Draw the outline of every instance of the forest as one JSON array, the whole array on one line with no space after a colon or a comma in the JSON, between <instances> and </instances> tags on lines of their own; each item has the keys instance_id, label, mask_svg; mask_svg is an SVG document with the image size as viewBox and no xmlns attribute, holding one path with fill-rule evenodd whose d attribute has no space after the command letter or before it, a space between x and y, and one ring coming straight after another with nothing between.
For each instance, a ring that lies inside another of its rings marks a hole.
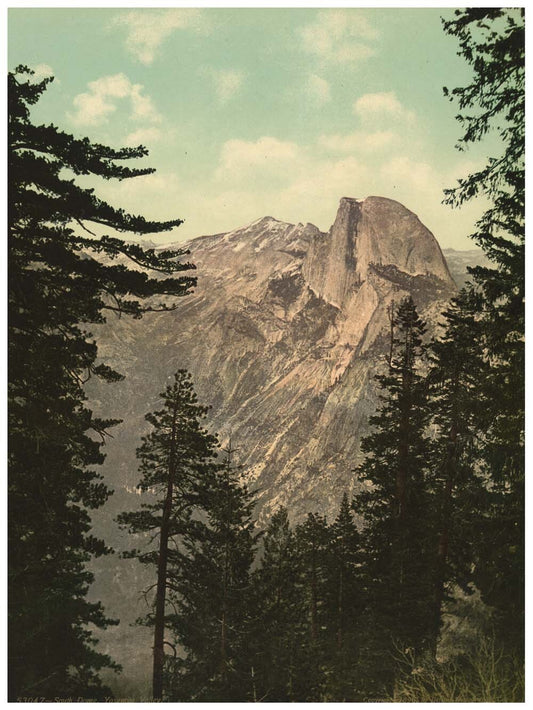
<instances>
[{"instance_id":1,"label":"forest","mask_svg":"<svg viewBox=\"0 0 533 710\"><path fill-rule=\"evenodd\" d=\"M246 447L246 440L222 445L206 424L209 402L199 402L190 373L179 368L160 397L161 407L145 413L150 431L137 444L140 509L122 512L116 522L132 536L128 556L150 569L149 611L139 622L153 629L153 700L172 702L518 702L524 700L525 268L525 64L524 14L496 8L459 9L442 29L457 41L459 55L472 69L471 84L444 90L458 110L459 150L497 134L502 150L444 194L450 209L481 197L489 204L471 237L489 259L491 266L470 268L470 282L449 303L431 337L411 298L403 299L389 312L388 357L378 377L380 402L362 446L365 460L352 471L360 486L351 500L345 493L336 518L328 520L311 509L303 522L292 524L289 510L281 506L260 530L253 513L257 492L247 485L231 446ZM98 360L98 346L89 328L115 313L140 320L145 313L175 310L196 285L195 267L184 250L155 250L121 238L121 232L141 236L180 227L181 219L156 222L113 207L76 181L81 175L121 181L153 172L128 165L148 154L144 146L116 149L74 137L54 125L34 125L30 113L53 79L36 80L30 67L18 66L8 77L9 144L8 163L9 472L8 647L9 701L106 701L114 698L100 674L121 668L96 643L94 631L117 623L100 604L86 600L92 578L88 560L114 551L92 533L91 514L112 495L98 469L105 457L105 444L119 420L94 416L84 388L90 377L116 383L123 375ZM457 642L450 620L472 612L471 599L478 600L474 634ZM96 238L95 225L113 233Z\"/></svg>"}]
</instances>

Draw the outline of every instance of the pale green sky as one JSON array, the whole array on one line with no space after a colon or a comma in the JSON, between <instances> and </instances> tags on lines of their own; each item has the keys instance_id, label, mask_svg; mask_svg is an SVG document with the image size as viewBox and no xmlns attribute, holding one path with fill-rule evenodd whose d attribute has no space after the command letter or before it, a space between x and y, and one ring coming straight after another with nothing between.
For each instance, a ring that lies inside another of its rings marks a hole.
<instances>
[{"instance_id":1,"label":"pale green sky","mask_svg":"<svg viewBox=\"0 0 533 710\"><path fill-rule=\"evenodd\" d=\"M340 197L380 195L399 200L420 217L445 247L470 248L473 244L466 239L482 206L469 206L459 212L441 205L442 191L486 158L488 145L460 154L454 147L460 133L453 106L443 97L442 86L454 87L469 81L469 70L456 53L456 42L443 33L440 17L452 10L427 8L367 9L36 9L18 8L9 10L9 68L24 62L42 74L52 72L56 78L35 110L36 120L51 121L76 135L115 145L144 143L150 150L149 164L158 170L154 176L99 186L100 193L116 205L155 218L181 217L187 221L171 234L174 240L234 229L267 214L291 222L312 222L325 231L332 224Z\"/></svg>"}]
</instances>

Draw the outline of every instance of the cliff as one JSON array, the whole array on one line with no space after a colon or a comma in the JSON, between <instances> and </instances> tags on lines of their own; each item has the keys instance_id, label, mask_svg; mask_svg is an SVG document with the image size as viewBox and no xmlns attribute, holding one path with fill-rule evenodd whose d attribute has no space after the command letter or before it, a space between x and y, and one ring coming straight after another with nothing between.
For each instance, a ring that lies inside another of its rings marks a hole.
<instances>
[{"instance_id":1,"label":"cliff","mask_svg":"<svg viewBox=\"0 0 533 710\"><path fill-rule=\"evenodd\" d=\"M385 367L389 306L411 293L423 317L433 323L456 288L436 240L412 212L393 200L373 196L361 201L343 197L331 231L323 233L311 224L288 224L268 216L228 233L201 237L187 244L197 268L198 286L192 295L181 299L172 313L149 314L140 321L111 317L106 325L94 330L102 360L126 375L126 380L109 386L90 382L88 390L95 411L125 420L111 431L103 474L116 493L94 517L95 530L119 551L135 545L112 521L119 512L135 508L141 501L135 490L138 478L135 450L147 428L143 415L159 406L158 395L178 368L190 369L201 402L210 405L209 425L225 442L230 436L249 487L258 491L257 515L262 523L279 504L286 505L294 522L311 510L335 516L344 490L351 493L358 484L352 470L360 460L359 441L368 431L368 419L378 403L374 375ZM90 593L95 600L102 600L109 614L121 618L121 625L104 633L101 647L125 666L125 675L148 683L151 639L148 630L129 626L146 608L140 591L154 581L136 562L113 557L96 559L93 568L97 579Z\"/></svg>"}]
</instances>

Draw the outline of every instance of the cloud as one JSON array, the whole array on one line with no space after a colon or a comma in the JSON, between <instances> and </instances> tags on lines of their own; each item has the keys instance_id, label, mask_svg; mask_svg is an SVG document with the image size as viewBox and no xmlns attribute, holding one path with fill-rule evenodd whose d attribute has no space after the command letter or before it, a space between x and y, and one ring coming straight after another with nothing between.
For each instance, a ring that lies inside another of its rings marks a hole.
<instances>
[{"instance_id":1,"label":"cloud","mask_svg":"<svg viewBox=\"0 0 533 710\"><path fill-rule=\"evenodd\" d=\"M147 122L159 122L161 118L154 106L150 97L143 93L143 86L139 84L133 84L123 73L118 74L102 77L88 84L89 91L77 95L73 100L75 112L68 115L69 119L77 125L88 125L95 126L106 122L111 114L115 113L120 101L126 100L129 104L130 112L130 119Z\"/></svg>"},{"instance_id":2,"label":"cloud","mask_svg":"<svg viewBox=\"0 0 533 710\"><path fill-rule=\"evenodd\" d=\"M305 91L312 101L319 106L326 104L331 100L331 92L329 82L316 74L311 74L308 79L305 86Z\"/></svg>"},{"instance_id":3,"label":"cloud","mask_svg":"<svg viewBox=\"0 0 533 710\"><path fill-rule=\"evenodd\" d=\"M345 135L334 134L332 135L323 135L318 138L318 144L322 147L329 151L339 153L345 153L360 152L367 153L380 151L386 148L390 148L397 140L397 136L393 131L387 130L379 130L377 131L358 131Z\"/></svg>"},{"instance_id":4,"label":"cloud","mask_svg":"<svg viewBox=\"0 0 533 710\"><path fill-rule=\"evenodd\" d=\"M120 207L133 214L142 214L149 219L162 220L182 217L179 206L180 198L180 192L184 188L175 172L169 171L167 172L158 172L121 181L107 181L98 183L95 187L97 194L114 206Z\"/></svg>"},{"instance_id":5,"label":"cloud","mask_svg":"<svg viewBox=\"0 0 533 710\"><path fill-rule=\"evenodd\" d=\"M206 71L213 79L215 86L215 90L218 101L222 104L226 103L238 93L244 81L244 73L240 71L234 70L215 69L211 68Z\"/></svg>"},{"instance_id":6,"label":"cloud","mask_svg":"<svg viewBox=\"0 0 533 710\"><path fill-rule=\"evenodd\" d=\"M294 143L280 140L265 135L256 141L248 141L236 139L229 140L222 146L219 165L215 174L217 179L225 180L229 178L234 181L251 177L258 178L267 174L278 173L299 159L299 147Z\"/></svg>"},{"instance_id":7,"label":"cloud","mask_svg":"<svg viewBox=\"0 0 533 710\"><path fill-rule=\"evenodd\" d=\"M371 169L354 156L344 156L332 158L322 156L316 145L305 146L289 141L283 141L271 136L262 136L255 141L231 140L222 145L219 163L214 174L213 197L217 204L224 203L226 213L241 213L243 220L251 220L266 214L275 214L282 219L297 220L302 217L313 221L331 201L345 194L357 194L370 179ZM235 225L227 224L222 228L238 226L238 221Z\"/></svg>"},{"instance_id":8,"label":"cloud","mask_svg":"<svg viewBox=\"0 0 533 710\"><path fill-rule=\"evenodd\" d=\"M273 136L262 136L254 140L233 139L224 143L210 179L197 184L188 183L180 193L180 208L188 219L180 230L180 238L231 230L268 214L289 222L311 222L326 231L333 221L339 200L342 196L361 198L367 195L379 195L397 200L416 213L446 246L458 245L471 228L472 214L462 211L453 211L441 204L443 187L453 184L453 177L461 172L455 164L444 170L427 162L423 143L412 143L408 135L377 129L355 131L345 135L324 135L312 143L306 144L282 140ZM201 215L196 216L196 206L201 203L204 208Z\"/></svg>"},{"instance_id":9,"label":"cloud","mask_svg":"<svg viewBox=\"0 0 533 710\"><path fill-rule=\"evenodd\" d=\"M375 50L372 44L379 36L378 32L360 11L336 9L337 10L322 10L318 12L315 21L299 30L303 50L331 63L340 64L356 62L366 59L375 54Z\"/></svg>"},{"instance_id":10,"label":"cloud","mask_svg":"<svg viewBox=\"0 0 533 710\"><path fill-rule=\"evenodd\" d=\"M289 182L281 197L281 203L287 213L297 207L300 214L304 216L306 220L316 221L326 229L328 225L322 215L325 206L334 204L343 196L349 196L360 197L364 188L368 183L371 172L369 167L353 156L332 160L322 160L315 157L310 157L309 168L298 172Z\"/></svg>"},{"instance_id":11,"label":"cloud","mask_svg":"<svg viewBox=\"0 0 533 710\"><path fill-rule=\"evenodd\" d=\"M442 184L442 180L439 180L437 172L427 163L422 161L417 161L405 156L397 156L388 161L381 169L381 174L395 183L409 184L419 192L425 191L429 188Z\"/></svg>"},{"instance_id":12,"label":"cloud","mask_svg":"<svg viewBox=\"0 0 533 710\"><path fill-rule=\"evenodd\" d=\"M45 78L49 77L54 76L54 71L49 65L44 63L40 63L32 67L34 74L34 80L39 81Z\"/></svg>"},{"instance_id":13,"label":"cloud","mask_svg":"<svg viewBox=\"0 0 533 710\"><path fill-rule=\"evenodd\" d=\"M252 176L254 188L261 181L266 181L263 189L279 191L282 186L281 200L283 204L292 199L295 195L308 196L310 202L327 190L334 192L349 188L356 176L368 175L369 170L359 159L352 155L334 157L324 156L319 145L303 146L293 142L285 141L269 136L263 136L255 141L233 140L228 141L222 146L219 163L215 173L216 180L223 181L226 189L238 186L250 187Z\"/></svg>"},{"instance_id":14,"label":"cloud","mask_svg":"<svg viewBox=\"0 0 533 710\"><path fill-rule=\"evenodd\" d=\"M155 127L148 127L144 128L141 128L127 135L124 145L131 146L145 145L154 143L160 140L163 135L160 129Z\"/></svg>"},{"instance_id":15,"label":"cloud","mask_svg":"<svg viewBox=\"0 0 533 710\"><path fill-rule=\"evenodd\" d=\"M186 177L167 171L120 182L106 182L97 188L111 204L157 219L184 218L186 223L170 234L153 236L156 241L182 240L202 235L230 231L267 214L288 222L311 222L324 231L332 224L341 196L361 198L367 195L379 195L397 200L414 212L445 246L464 248L464 238L471 230L477 213L474 205L461 210L451 210L441 204L443 187L452 185L457 175L472 171L472 165L457 162L444 168L428 161L424 144L411 142L409 135L376 129L355 131L344 135L325 135L310 143L283 140L271 135L260 136L256 140L232 139L221 146L218 160L202 175L198 170ZM148 127L162 130L159 126Z\"/></svg>"},{"instance_id":16,"label":"cloud","mask_svg":"<svg viewBox=\"0 0 533 710\"><path fill-rule=\"evenodd\" d=\"M201 34L209 32L209 26L206 13L197 8L173 8L175 9L147 10L133 10L118 14L112 21L111 26L125 27L127 31L125 43L127 50L141 63L148 65L153 62L160 46L169 36L177 30L189 29Z\"/></svg>"},{"instance_id":17,"label":"cloud","mask_svg":"<svg viewBox=\"0 0 533 710\"><path fill-rule=\"evenodd\" d=\"M407 110L397 98L394 92L380 92L376 93L369 93L360 97L354 102L353 109L354 113L363 121L374 121L381 118L391 118L403 120L411 122L415 120L415 116L414 112Z\"/></svg>"}]
</instances>

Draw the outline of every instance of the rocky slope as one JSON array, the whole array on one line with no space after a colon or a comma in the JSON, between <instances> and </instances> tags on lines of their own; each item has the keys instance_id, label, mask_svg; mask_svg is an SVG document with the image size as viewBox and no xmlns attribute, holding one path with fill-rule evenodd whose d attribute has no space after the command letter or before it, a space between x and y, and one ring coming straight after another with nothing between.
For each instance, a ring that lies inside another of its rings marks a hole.
<instances>
[{"instance_id":1,"label":"rocky slope","mask_svg":"<svg viewBox=\"0 0 533 710\"><path fill-rule=\"evenodd\" d=\"M112 521L118 512L134 508L140 502L134 488L138 480L135 450L147 429L143 414L159 406L158 395L177 369L186 368L192 372L200 402L211 405L209 424L224 441L230 437L251 488L258 490L257 514L262 522L279 504L287 505L295 522L311 510L334 516L344 490L350 493L358 483L352 471L360 459L359 442L368 430L368 418L378 402L374 374L385 365L389 306L411 293L424 318L433 322L456 287L435 238L408 209L393 200L371 196L364 200L342 198L332 229L324 234L311 224L287 224L268 216L232 232L198 238L187 244L197 268L198 286L192 295L181 299L175 312L146 315L141 321L113 318L95 332L103 360L127 376L123 382L102 386L92 382L89 393L95 409L124 420L108 442L105 477L116 493L95 517L95 530L119 551L133 545ZM150 636L142 629L134 631L127 625L143 610L142 587L151 581L135 562L114 557L96 560L92 596L103 601L110 614L121 617L122 625L103 634L104 648L138 677L149 675Z\"/></svg>"},{"instance_id":2,"label":"rocky slope","mask_svg":"<svg viewBox=\"0 0 533 710\"><path fill-rule=\"evenodd\" d=\"M259 488L259 512L264 515L280 504L286 504L297 519L310 509L334 515L342 493L355 485L352 469L357 462L359 440L367 431L367 417L375 406L374 374L381 364L388 323L387 308L410 292L423 315L429 319L456 288L435 238L409 210L393 200L371 196L363 201L343 197L334 224L326 235L310 224L292 225L267 217L229 233L195 239L187 245L198 270L198 287L192 295L181 300L176 312L149 316L140 321L116 320L98 332L101 355L127 376L126 381L97 393L125 423L115 430L108 454L113 461L112 485L133 488L138 480L132 455L144 426L143 415L157 404L157 396L177 368L190 369L201 401L212 406L209 425L225 439L231 437L252 488Z\"/></svg>"}]
</instances>

